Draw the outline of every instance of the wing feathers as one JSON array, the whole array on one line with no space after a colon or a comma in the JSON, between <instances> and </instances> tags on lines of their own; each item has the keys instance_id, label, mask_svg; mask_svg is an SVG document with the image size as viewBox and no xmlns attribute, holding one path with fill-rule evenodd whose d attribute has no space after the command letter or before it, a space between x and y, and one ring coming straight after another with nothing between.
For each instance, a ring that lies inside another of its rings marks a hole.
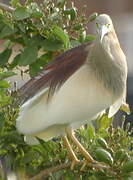
<instances>
[{"instance_id":1,"label":"wing feathers","mask_svg":"<svg viewBox=\"0 0 133 180\"><path fill-rule=\"evenodd\" d=\"M43 89L47 87L49 87L49 97L52 97L53 93L54 95L55 90L59 89L64 82L85 63L88 52L89 51L85 50L89 48L85 48L91 45L91 43L86 43L88 44L84 44L67 51L56 58L45 67L44 68L42 72L38 74L39 75L35 77L28 81L25 85L20 88L20 95L22 98L23 103L32 97L37 93Z\"/></svg>"}]
</instances>

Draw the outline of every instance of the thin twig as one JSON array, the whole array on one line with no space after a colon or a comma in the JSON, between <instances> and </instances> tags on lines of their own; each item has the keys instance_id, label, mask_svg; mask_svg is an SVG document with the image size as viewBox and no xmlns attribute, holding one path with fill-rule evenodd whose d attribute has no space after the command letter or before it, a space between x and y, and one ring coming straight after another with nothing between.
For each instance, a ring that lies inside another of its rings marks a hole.
<instances>
[{"instance_id":1,"label":"thin twig","mask_svg":"<svg viewBox=\"0 0 133 180\"><path fill-rule=\"evenodd\" d=\"M67 162L69 163L64 163L56 166L54 167L49 168L42 171L38 174L31 178L29 179L32 180L38 180L42 178L42 177L46 177L47 176L51 173L53 173L63 169L65 169L71 166L71 162ZM111 169L107 166L106 166L103 164L96 162L98 163L89 163L88 166L91 167L98 169ZM81 167L80 171L81 169L81 171L84 170L85 166L87 166L87 162L86 164L85 161L81 161L80 160L79 165L83 165L83 167Z\"/></svg>"},{"instance_id":2,"label":"thin twig","mask_svg":"<svg viewBox=\"0 0 133 180\"><path fill-rule=\"evenodd\" d=\"M12 7L3 3L0 3L0 9L10 12L14 11L15 9Z\"/></svg>"},{"instance_id":3,"label":"thin twig","mask_svg":"<svg viewBox=\"0 0 133 180\"><path fill-rule=\"evenodd\" d=\"M69 168L71 163L70 162L68 163L64 163L60 165L58 165L54 167L49 168L42 171L38 174L31 178L30 180L39 180L39 179L48 175L51 173L64 169L68 168L68 166Z\"/></svg>"}]
</instances>

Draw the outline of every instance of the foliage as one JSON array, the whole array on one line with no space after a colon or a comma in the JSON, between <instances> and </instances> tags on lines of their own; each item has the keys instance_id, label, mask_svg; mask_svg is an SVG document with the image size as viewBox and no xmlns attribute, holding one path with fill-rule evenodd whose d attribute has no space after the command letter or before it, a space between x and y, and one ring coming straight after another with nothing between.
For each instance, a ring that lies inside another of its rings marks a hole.
<instances>
[{"instance_id":1,"label":"foliage","mask_svg":"<svg viewBox=\"0 0 133 180\"><path fill-rule=\"evenodd\" d=\"M96 132L92 125L77 131L76 135L80 141L96 160L104 163L109 167L106 169L93 169L88 166L87 165L83 171L80 171L80 165L76 166L75 170L71 171L67 154L67 150L63 147L63 143L59 137L48 142L40 141L40 145L29 146L24 141L24 136L17 132L15 126L15 121L18 115L19 109L16 103L17 91L10 91L10 82L8 82L7 78L16 75L16 70L22 71L30 75L31 77L36 75L51 60L64 51L70 48L85 42L93 40L94 36L85 34L88 21L84 14L84 9L80 16L73 3L68 4L66 0L57 0L54 4L52 0L46 0L40 6L33 0L27 0L23 6L18 0L11 0L11 4L14 9L15 10L11 12L0 10L0 40L4 40L5 48L0 54L0 157L1 161L5 163L5 169L10 169L14 171L21 177L25 173L29 177L33 177L44 169L46 174L45 179L85 179L95 180L106 179L132 179L133 166L132 147L133 143L132 139L129 135L128 131L123 131L121 128L115 129L110 126L112 120L107 118L107 115L103 115L100 119L97 120L97 125ZM64 162L66 164L65 168L49 174L47 172L51 172L51 169L59 165L63 166ZM16 45L19 45L18 53L15 57L13 55L13 50ZM79 153L78 158L82 160L84 159ZM95 13L90 19L90 22L95 17Z\"/></svg>"},{"instance_id":2,"label":"foliage","mask_svg":"<svg viewBox=\"0 0 133 180\"><path fill-rule=\"evenodd\" d=\"M69 48L94 38L95 37L86 34L86 26L87 20L84 14L78 17L77 10L72 3L68 9L66 6L66 1L58 0L55 4L51 1L46 0L43 4L39 5L33 1L28 1L22 6L18 1L12 0L11 3L15 9L12 13L8 13L4 11L0 11L0 39L6 40L6 47L4 51L0 55L0 67L4 68L5 66L9 71L16 67L25 66L25 72L29 73L31 77L32 76L36 75L38 71L40 71L46 63L55 57L55 56ZM12 62L9 62L9 57L11 56L13 47L17 44L22 45L18 53L14 58Z\"/></svg>"}]
</instances>

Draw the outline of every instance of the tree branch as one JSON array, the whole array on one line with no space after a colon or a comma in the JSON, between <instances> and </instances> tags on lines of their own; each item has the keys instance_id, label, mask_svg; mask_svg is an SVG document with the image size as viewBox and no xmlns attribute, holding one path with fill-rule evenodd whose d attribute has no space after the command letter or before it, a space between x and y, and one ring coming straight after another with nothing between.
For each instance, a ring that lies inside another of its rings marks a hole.
<instances>
[{"instance_id":1,"label":"tree branch","mask_svg":"<svg viewBox=\"0 0 133 180\"><path fill-rule=\"evenodd\" d=\"M14 11L15 9L14 8L3 3L0 3L0 9L10 12Z\"/></svg>"},{"instance_id":2,"label":"tree branch","mask_svg":"<svg viewBox=\"0 0 133 180\"><path fill-rule=\"evenodd\" d=\"M39 180L39 179L48 175L51 173L61 170L67 168L71 165L70 161L69 163L64 163L60 165L58 165L54 167L49 168L42 171L38 174L31 178L30 180Z\"/></svg>"},{"instance_id":3,"label":"tree branch","mask_svg":"<svg viewBox=\"0 0 133 180\"><path fill-rule=\"evenodd\" d=\"M54 167L49 168L42 171L38 174L31 178L29 179L32 180L38 180L42 178L43 177L45 177L51 173L64 169L65 169L71 166L71 162L67 162L69 163L64 163L56 166ZM85 164L85 161L80 161L79 164L82 165L81 169L80 169L81 171L84 170L85 166L94 167L92 168L101 169L109 169L111 172L111 168L110 167L105 165L106 164L100 163L95 163L97 164L93 163L89 163L88 165L87 161Z\"/></svg>"}]
</instances>

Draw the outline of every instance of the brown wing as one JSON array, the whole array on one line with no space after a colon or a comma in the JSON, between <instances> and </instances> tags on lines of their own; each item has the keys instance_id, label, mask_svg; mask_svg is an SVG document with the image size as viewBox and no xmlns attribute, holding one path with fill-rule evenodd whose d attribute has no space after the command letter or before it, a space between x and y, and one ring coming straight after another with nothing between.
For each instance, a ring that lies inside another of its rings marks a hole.
<instances>
[{"instance_id":1,"label":"brown wing","mask_svg":"<svg viewBox=\"0 0 133 180\"><path fill-rule=\"evenodd\" d=\"M86 47L91 45L93 43L87 43L71 49L62 54L56 58L46 66L44 68L41 73L40 73L35 77L28 81L25 85L21 87L20 91L20 95L22 98L23 103L32 97L40 91L45 88L49 87L49 94L50 98L54 93L56 89L57 90L71 75L85 63L88 52Z\"/></svg>"}]
</instances>

